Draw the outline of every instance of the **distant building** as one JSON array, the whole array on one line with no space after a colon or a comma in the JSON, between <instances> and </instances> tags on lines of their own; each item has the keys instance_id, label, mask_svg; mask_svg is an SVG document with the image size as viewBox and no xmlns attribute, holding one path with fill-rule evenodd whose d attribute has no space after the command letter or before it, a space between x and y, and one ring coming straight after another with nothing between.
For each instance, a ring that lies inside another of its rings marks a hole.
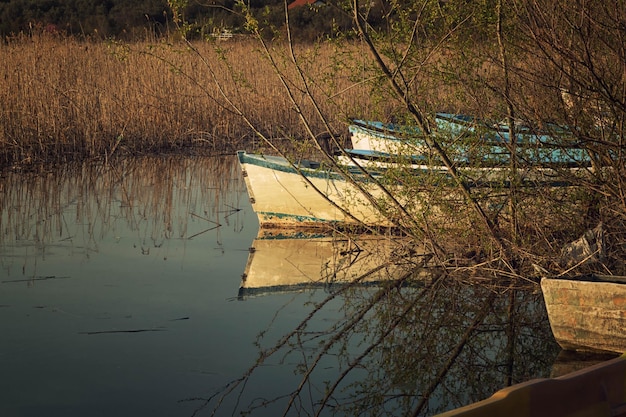
<instances>
[{"instance_id":1,"label":"distant building","mask_svg":"<svg viewBox=\"0 0 626 417\"><path fill-rule=\"evenodd\" d=\"M306 5L316 7L325 5L324 4L324 2L319 0L296 0L294 1L288 5L288 10L302 6Z\"/></svg>"}]
</instances>

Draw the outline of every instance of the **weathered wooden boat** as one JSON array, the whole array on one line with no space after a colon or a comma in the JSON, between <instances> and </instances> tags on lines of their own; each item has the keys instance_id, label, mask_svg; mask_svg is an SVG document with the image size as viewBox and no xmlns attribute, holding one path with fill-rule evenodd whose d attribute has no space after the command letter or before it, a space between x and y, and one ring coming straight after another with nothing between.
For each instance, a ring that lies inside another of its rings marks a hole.
<instances>
[{"instance_id":1,"label":"weathered wooden boat","mask_svg":"<svg viewBox=\"0 0 626 417\"><path fill-rule=\"evenodd\" d=\"M261 227L321 227L332 228L335 224L382 226L390 226L394 224L376 208L375 202L384 200L383 192L373 181L378 175L374 173L367 175L356 169L348 170L352 181L348 181L345 175L315 161L303 160L292 163L283 157L252 154L240 151L238 156L252 206L258 217Z\"/></svg>"},{"instance_id":2,"label":"weathered wooden boat","mask_svg":"<svg viewBox=\"0 0 626 417\"><path fill-rule=\"evenodd\" d=\"M399 279L409 274L413 275L417 265L423 266L430 255L408 242L395 237L365 234L349 235L309 233L294 233L289 230L272 230L271 232L261 229L252 245L239 290L239 299L281 292L296 292L314 289L324 289L328 290L346 285L368 286L395 279Z\"/></svg>"},{"instance_id":3,"label":"weathered wooden boat","mask_svg":"<svg viewBox=\"0 0 626 417\"><path fill-rule=\"evenodd\" d=\"M510 138L509 125L505 122L499 122L493 123L469 115L463 114L443 113L436 113L435 119L438 129L459 134L470 132L484 135L486 139L496 142L510 142ZM553 124L548 124L542 129L529 126L521 122L517 121L515 125L515 133L517 141L523 143L563 144L564 140L571 143L567 146L579 146L572 137L571 132L560 126Z\"/></svg>"},{"instance_id":4,"label":"weathered wooden boat","mask_svg":"<svg viewBox=\"0 0 626 417\"><path fill-rule=\"evenodd\" d=\"M534 162L568 163L573 164L588 164L590 160L587 152L581 144L568 129L551 123L541 128L537 128L518 123L515 127L515 143L522 161L527 160ZM488 144L512 144L511 137L508 124L504 123L489 123L471 116L446 113L437 113L436 120L438 132L455 137L461 137L465 135L473 135Z\"/></svg>"},{"instance_id":5,"label":"weathered wooden boat","mask_svg":"<svg viewBox=\"0 0 626 417\"><path fill-rule=\"evenodd\" d=\"M506 121L493 123L466 114L437 113L435 117L437 127L439 131L458 136L472 134L479 136L485 141L493 143L511 143L510 128ZM515 141L522 146L544 146L556 148L577 149L583 148L580 143L568 128L550 123L544 124L542 128L529 126L518 120L514 126L515 134Z\"/></svg>"},{"instance_id":6,"label":"weathered wooden boat","mask_svg":"<svg viewBox=\"0 0 626 417\"><path fill-rule=\"evenodd\" d=\"M349 127L349 131L352 141L352 149L359 150L371 150L395 155L397 149L405 150L411 147L418 149L428 149L422 130L415 126L360 119L353 119ZM502 124L491 124L469 115L446 113L435 113L435 120L436 126L435 131L443 135L438 135L440 140L446 137L457 137L469 134L479 134L486 143L501 145L509 140L508 128ZM518 139L525 138L524 142L530 142L535 134L527 127L517 126ZM539 142L549 142L550 137L545 135Z\"/></svg>"},{"instance_id":7,"label":"weathered wooden boat","mask_svg":"<svg viewBox=\"0 0 626 417\"><path fill-rule=\"evenodd\" d=\"M560 377L547 379L537 379L502 389L487 399L461 408L442 413L437 417L490 417L494 416L523 417L626 417L626 354L619 357Z\"/></svg>"},{"instance_id":8,"label":"weathered wooden boat","mask_svg":"<svg viewBox=\"0 0 626 417\"><path fill-rule=\"evenodd\" d=\"M626 353L626 277L601 275L587 275L569 279L544 278L541 282L541 286L552 331L558 344L565 350L606 352Z\"/></svg>"}]
</instances>

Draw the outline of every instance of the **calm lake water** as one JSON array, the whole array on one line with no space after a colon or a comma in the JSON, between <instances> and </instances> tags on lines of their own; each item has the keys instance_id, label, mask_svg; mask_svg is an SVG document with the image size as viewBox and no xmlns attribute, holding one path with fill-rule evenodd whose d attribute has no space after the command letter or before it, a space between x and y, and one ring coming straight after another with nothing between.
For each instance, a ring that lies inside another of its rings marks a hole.
<instances>
[{"instance_id":1,"label":"calm lake water","mask_svg":"<svg viewBox=\"0 0 626 417\"><path fill-rule=\"evenodd\" d=\"M428 415L487 397L509 383L549 375L558 350L551 336L539 294L535 291L500 294L450 283L431 288L428 281L381 294L377 285L366 285L341 293L320 306L330 293L329 285L294 287L280 282L280 275L317 279L330 262L351 255L350 267L369 262L364 254L356 260L353 241L336 243L278 239L257 239L258 223L250 206L235 158L167 158L130 159L114 165L90 164L37 173L6 173L0 181L0 329L0 416L179 416L210 415L225 389L234 388L222 401L215 415L231 415L250 408L254 415L280 415L307 368L318 365L286 414L303 416L324 397L325 383L334 381L347 368L354 369L338 386L323 415L348 415L368 406L388 415L404 415L408 409ZM279 350L260 365L242 385L232 384L255 363L260 353L294 329L317 306L317 314ZM259 288L240 290L244 273L249 287L259 278ZM464 331L480 316L479 330L469 334ZM446 367L453 352L455 366ZM355 246L368 246L364 239Z\"/></svg>"}]
</instances>

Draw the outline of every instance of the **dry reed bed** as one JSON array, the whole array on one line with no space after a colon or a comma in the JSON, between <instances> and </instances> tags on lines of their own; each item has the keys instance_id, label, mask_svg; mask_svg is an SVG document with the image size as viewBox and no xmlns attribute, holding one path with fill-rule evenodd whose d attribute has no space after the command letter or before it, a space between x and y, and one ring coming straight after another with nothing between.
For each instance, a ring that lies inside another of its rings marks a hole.
<instances>
[{"instance_id":1,"label":"dry reed bed","mask_svg":"<svg viewBox=\"0 0 626 417\"><path fill-rule=\"evenodd\" d=\"M47 35L17 37L0 45L0 53L3 57L0 72L4 87L0 89L0 100L3 104L0 115L0 167L25 162L74 160L86 157L103 157L124 152L143 153L186 149L193 146L216 153L229 152L246 144L254 133L233 108L232 104L238 107L260 131L271 137L290 136L297 137L304 134L293 105L288 99L284 89L267 60L262 57L255 42L245 40L224 42L219 45L200 43L194 45L199 55L182 44L147 42L124 44L87 42ZM341 132L346 115L357 113L368 105L368 94L350 88L349 74L338 74L336 62L330 55L337 51L329 50L302 51L306 66L316 74L314 93L325 113L333 115L332 126ZM279 64L307 117L314 112L292 67L280 57L289 58L284 50L278 50ZM323 125L317 119L312 129L316 134L323 131Z\"/></svg>"}]
</instances>

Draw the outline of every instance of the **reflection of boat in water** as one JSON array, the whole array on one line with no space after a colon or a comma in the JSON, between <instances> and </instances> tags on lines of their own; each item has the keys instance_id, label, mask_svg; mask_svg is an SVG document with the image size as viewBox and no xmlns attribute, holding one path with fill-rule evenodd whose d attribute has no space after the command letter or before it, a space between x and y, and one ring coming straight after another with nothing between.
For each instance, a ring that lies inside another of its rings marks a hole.
<instances>
[{"instance_id":1,"label":"reflection of boat in water","mask_svg":"<svg viewBox=\"0 0 626 417\"><path fill-rule=\"evenodd\" d=\"M262 229L253 243L239 290L239 297L287 291L295 291L314 288L326 288L337 285L350 284L370 285L392 279L398 279L415 271L417 265L424 265L429 257L423 252L407 246L407 242L390 237L370 235L347 236L341 235L305 235L295 236L278 232L269 234Z\"/></svg>"},{"instance_id":2,"label":"reflection of boat in water","mask_svg":"<svg viewBox=\"0 0 626 417\"><path fill-rule=\"evenodd\" d=\"M616 276L591 275L567 279L544 278L541 282L541 286L553 334L556 340L563 349L570 350L626 353L626 292L626 277Z\"/></svg>"},{"instance_id":3,"label":"reflection of boat in water","mask_svg":"<svg viewBox=\"0 0 626 417\"><path fill-rule=\"evenodd\" d=\"M558 377L590 367L606 361L611 360L619 356L619 354L611 353L589 352L579 352L575 351L561 350L553 363L550 375L553 378Z\"/></svg>"}]
</instances>

